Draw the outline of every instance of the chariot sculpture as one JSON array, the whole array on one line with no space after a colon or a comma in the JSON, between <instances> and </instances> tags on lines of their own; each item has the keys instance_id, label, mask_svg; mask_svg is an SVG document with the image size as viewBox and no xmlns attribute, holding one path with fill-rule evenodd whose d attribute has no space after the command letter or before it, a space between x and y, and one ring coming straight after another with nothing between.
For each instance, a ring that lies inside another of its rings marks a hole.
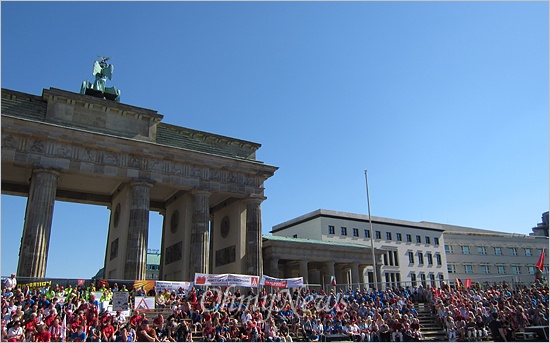
<instances>
[{"instance_id":1,"label":"chariot sculpture","mask_svg":"<svg viewBox=\"0 0 550 343\"><path fill-rule=\"evenodd\" d=\"M106 87L106 82L108 78L110 81L114 70L114 66L106 62L111 58L99 56L100 61L95 61L93 67L93 74L95 77L93 84L86 80L82 82L80 93L116 101L116 102L120 102L120 91L115 87Z\"/></svg>"}]
</instances>

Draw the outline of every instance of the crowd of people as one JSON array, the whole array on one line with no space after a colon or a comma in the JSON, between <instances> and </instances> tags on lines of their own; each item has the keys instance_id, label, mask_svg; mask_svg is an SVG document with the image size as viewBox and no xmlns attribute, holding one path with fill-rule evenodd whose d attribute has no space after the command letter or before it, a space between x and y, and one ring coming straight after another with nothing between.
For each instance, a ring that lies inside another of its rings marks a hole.
<instances>
[{"instance_id":1,"label":"crowd of people","mask_svg":"<svg viewBox=\"0 0 550 343\"><path fill-rule=\"evenodd\" d=\"M503 341L515 341L521 333L525 332L525 327L536 326L549 326L549 318L548 287L543 285L529 287L523 286L513 289L505 282L485 288L478 284L471 288L453 288L443 283L441 288L433 289L430 293L430 303L433 313L437 315L442 326L446 329L448 341L480 341L490 338L496 342Z\"/></svg>"},{"instance_id":2,"label":"crowd of people","mask_svg":"<svg viewBox=\"0 0 550 343\"><path fill-rule=\"evenodd\" d=\"M366 342L422 341L423 337L415 302L428 302L448 333L449 340L472 340L483 339L491 335L496 342L501 339L514 340L514 333L530 325L548 325L548 289L535 287L512 290L504 284L487 289L458 289L442 284L440 288L409 287L379 290L329 288L325 291L305 288L288 290L257 288L246 289L232 288L192 288L188 290L171 291L167 289L156 294L157 308L155 312L136 310L126 315L121 311L109 311L101 302L109 301L114 291L129 291L130 297L144 294L144 289L119 289L116 283L111 287L71 286L48 285L34 288L17 286L15 281L5 281L2 288L2 341L21 342L69 341L74 342L191 341L195 340L215 342L240 341L290 342L295 340L308 341L325 341L330 335L333 339ZM101 300L94 298L98 291L102 292ZM495 331L495 320L500 323Z\"/></svg>"}]
</instances>

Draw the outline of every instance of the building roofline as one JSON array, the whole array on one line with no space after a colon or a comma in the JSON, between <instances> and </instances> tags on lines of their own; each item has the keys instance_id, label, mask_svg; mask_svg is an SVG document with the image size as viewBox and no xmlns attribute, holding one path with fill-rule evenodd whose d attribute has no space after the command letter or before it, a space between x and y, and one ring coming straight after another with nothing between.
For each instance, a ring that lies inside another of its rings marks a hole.
<instances>
[{"instance_id":1,"label":"building roofline","mask_svg":"<svg viewBox=\"0 0 550 343\"><path fill-rule=\"evenodd\" d=\"M351 243L341 242L327 241L311 239L303 238L295 238L283 236L262 235L262 241L275 241L292 243L307 244L316 244L332 246L340 247L355 248L365 249L366 248L370 248L370 246L362 244ZM375 250L386 251L387 249L376 247Z\"/></svg>"},{"instance_id":2,"label":"building roofline","mask_svg":"<svg viewBox=\"0 0 550 343\"><path fill-rule=\"evenodd\" d=\"M293 226L319 218L329 218L349 220L353 220L363 222L369 222L369 217L366 215L343 212L321 209L317 210L274 226L270 233L278 232ZM401 220L379 217L371 216L372 223L397 226L420 229L437 231L441 232L444 231L441 224L424 222L416 222Z\"/></svg>"}]
</instances>

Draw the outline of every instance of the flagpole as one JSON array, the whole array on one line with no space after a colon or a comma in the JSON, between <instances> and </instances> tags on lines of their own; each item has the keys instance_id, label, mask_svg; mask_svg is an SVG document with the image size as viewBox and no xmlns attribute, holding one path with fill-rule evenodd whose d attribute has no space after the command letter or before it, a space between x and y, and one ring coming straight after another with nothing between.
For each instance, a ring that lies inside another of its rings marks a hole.
<instances>
[{"instance_id":1,"label":"flagpole","mask_svg":"<svg viewBox=\"0 0 550 343\"><path fill-rule=\"evenodd\" d=\"M377 275L376 268L376 262L374 249L373 232L371 216L370 203L369 189L368 184L368 172L366 169L365 171L366 188L367 198L368 210L368 214L370 229L371 251L373 263L373 273L374 285L374 289L377 289L378 285Z\"/></svg>"}]
</instances>

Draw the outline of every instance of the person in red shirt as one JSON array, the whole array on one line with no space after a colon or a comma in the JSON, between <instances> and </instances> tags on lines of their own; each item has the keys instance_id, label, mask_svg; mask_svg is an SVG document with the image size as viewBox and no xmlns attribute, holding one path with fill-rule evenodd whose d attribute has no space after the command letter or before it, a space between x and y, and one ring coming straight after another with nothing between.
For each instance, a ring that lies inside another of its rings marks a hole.
<instances>
[{"instance_id":1,"label":"person in red shirt","mask_svg":"<svg viewBox=\"0 0 550 343\"><path fill-rule=\"evenodd\" d=\"M45 324L38 324L36 327L37 333L36 331L35 337L35 341L38 342L50 342L51 340L51 335L49 331L45 330Z\"/></svg>"},{"instance_id":2,"label":"person in red shirt","mask_svg":"<svg viewBox=\"0 0 550 343\"><path fill-rule=\"evenodd\" d=\"M134 315L131 316L130 321L130 322L134 327L138 328L140 327L143 320L144 320L143 315L138 311L140 310L136 310L134 314Z\"/></svg>"},{"instance_id":3,"label":"person in red shirt","mask_svg":"<svg viewBox=\"0 0 550 343\"><path fill-rule=\"evenodd\" d=\"M149 323L147 320L143 320L141 324L139 329L137 331L137 337L136 341L141 342L158 342L159 340L156 335L156 331L152 328L149 327Z\"/></svg>"},{"instance_id":4,"label":"person in red shirt","mask_svg":"<svg viewBox=\"0 0 550 343\"><path fill-rule=\"evenodd\" d=\"M101 331L101 341L104 342L110 342L114 341L114 334L115 330L113 325L111 324L111 320L109 319L103 327L103 329Z\"/></svg>"},{"instance_id":5,"label":"person in red shirt","mask_svg":"<svg viewBox=\"0 0 550 343\"><path fill-rule=\"evenodd\" d=\"M56 309L52 309L50 312L50 314L44 318L44 322L48 327L52 326L53 322L57 317L57 313Z\"/></svg>"},{"instance_id":6,"label":"person in red shirt","mask_svg":"<svg viewBox=\"0 0 550 343\"><path fill-rule=\"evenodd\" d=\"M205 328L203 330L203 337L206 341L210 341L211 342L215 340L215 329L212 325L212 323L213 322L209 321L204 324L206 325Z\"/></svg>"},{"instance_id":7,"label":"person in red shirt","mask_svg":"<svg viewBox=\"0 0 550 343\"><path fill-rule=\"evenodd\" d=\"M36 326L38 323L37 315L36 313L32 313L30 318L29 318L25 324L25 328L27 332L31 331L35 332L36 330Z\"/></svg>"}]
</instances>

